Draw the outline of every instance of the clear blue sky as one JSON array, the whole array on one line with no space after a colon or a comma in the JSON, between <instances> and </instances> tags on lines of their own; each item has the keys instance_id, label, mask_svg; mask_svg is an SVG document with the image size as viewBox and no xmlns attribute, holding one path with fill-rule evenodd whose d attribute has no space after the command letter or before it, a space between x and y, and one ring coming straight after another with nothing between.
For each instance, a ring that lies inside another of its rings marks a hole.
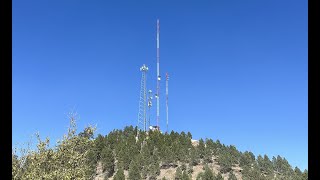
<instances>
[{"instance_id":1,"label":"clear blue sky","mask_svg":"<svg viewBox=\"0 0 320 180\"><path fill-rule=\"evenodd\" d=\"M136 125L137 121L140 75L139 69L144 62L149 67L148 82L149 88L155 91L156 75L156 19L160 18L160 61L161 75L170 74L169 89L169 130L192 132L194 139L208 137L226 144L233 144L241 151L249 150L256 154L267 154L271 157L278 155L284 156L291 165L304 169L308 168L307 125L307 71L307 1L303 0L201 1L124 1L44 0L13 0L12 45L13 80L12 115L12 141L14 145L28 141L33 133L39 131L42 137L49 136L54 142L66 132L69 123L66 115L73 107L80 114L79 129L83 129L87 124L97 124L98 128L97 133L106 134L116 128L122 128L127 125ZM161 81L161 105L160 124L164 130L165 110L165 82ZM152 114L154 123L155 112L154 108Z\"/></svg>"}]
</instances>

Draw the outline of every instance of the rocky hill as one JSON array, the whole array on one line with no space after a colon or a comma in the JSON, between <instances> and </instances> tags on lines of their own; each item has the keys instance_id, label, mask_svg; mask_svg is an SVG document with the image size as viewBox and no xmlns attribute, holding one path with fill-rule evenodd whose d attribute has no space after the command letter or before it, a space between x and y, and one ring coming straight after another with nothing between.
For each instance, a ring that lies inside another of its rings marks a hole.
<instances>
[{"instance_id":1,"label":"rocky hill","mask_svg":"<svg viewBox=\"0 0 320 180\"><path fill-rule=\"evenodd\" d=\"M247 151L243 152L238 151L235 146L228 146L221 144L219 140L215 141L208 139L193 140L190 132L186 133L184 132L178 133L173 131L168 134L163 134L157 131L153 132L137 132L137 129L132 127L125 127L124 130L115 130L104 136L100 135L95 139L96 147L100 147L96 150L97 154L98 170L95 179L118 179L115 177L118 169L123 169L123 174L126 179L217 179L221 178L225 180L232 179L307 179L307 171L302 172L298 167L292 168L286 159L279 156L274 157L270 160L268 156L264 156L258 155L257 157L252 153ZM103 154L108 151L111 154ZM133 173L132 169L136 170Z\"/></svg>"},{"instance_id":2,"label":"rocky hill","mask_svg":"<svg viewBox=\"0 0 320 180\"><path fill-rule=\"evenodd\" d=\"M255 155L248 151L242 152L238 150L232 145L225 145L218 140L214 141L208 138L205 139L193 140L191 132L176 132L172 131L168 134L164 134L158 131L142 132L132 126L126 127L122 130L114 130L106 135L99 134L94 138L95 127L88 127L78 134L76 132L76 127L75 122L71 118L71 125L66 135L59 141L56 146L49 148L49 138L43 140L37 135L38 141L37 150L25 149L21 149L19 157L14 149L12 156L12 179L85 179L104 180L108 179L121 180L128 179L133 180L148 179L152 180L161 179L190 180L188 179L211 180L233 180L237 179L250 180L266 180L273 179L278 180L282 179L303 180L308 179L308 170L301 171L298 167L293 168L286 159L280 156L270 158L266 155Z\"/></svg>"}]
</instances>

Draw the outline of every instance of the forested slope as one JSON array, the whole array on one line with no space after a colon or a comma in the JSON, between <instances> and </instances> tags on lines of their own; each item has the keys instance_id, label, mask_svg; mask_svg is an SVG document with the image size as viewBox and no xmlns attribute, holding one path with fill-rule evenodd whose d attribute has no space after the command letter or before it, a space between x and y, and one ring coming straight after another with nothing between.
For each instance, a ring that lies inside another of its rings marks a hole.
<instances>
[{"instance_id":1,"label":"forested slope","mask_svg":"<svg viewBox=\"0 0 320 180\"><path fill-rule=\"evenodd\" d=\"M37 150L21 149L22 154L18 157L17 152L13 151L12 160L12 171L13 179L107 179L114 179L116 180L127 179L137 180L142 179L179 179L183 180L192 179L214 180L223 179L265 180L274 179L282 179L303 180L308 179L308 170L302 171L298 167L293 168L285 158L279 156L270 158L266 155L262 155L255 156L251 151L240 152L234 145L226 146L218 140L214 141L208 138L204 139L199 139L195 146L192 142L192 134L183 132L180 133L172 131L167 134L163 134L158 131L142 132L137 133L137 128L131 127L126 127L122 130L114 130L106 135L99 134L94 138L95 127L87 127L80 133L76 135L76 125L73 119L71 119L71 125L67 134L59 141L55 147L49 149L49 138L42 142L38 135L38 141Z\"/></svg>"}]
</instances>

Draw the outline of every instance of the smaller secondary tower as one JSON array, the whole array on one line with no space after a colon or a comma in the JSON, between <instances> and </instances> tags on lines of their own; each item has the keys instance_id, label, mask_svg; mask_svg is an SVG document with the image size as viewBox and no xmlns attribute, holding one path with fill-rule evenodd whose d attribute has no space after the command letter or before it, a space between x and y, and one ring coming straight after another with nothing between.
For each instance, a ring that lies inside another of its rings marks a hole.
<instances>
[{"instance_id":1,"label":"smaller secondary tower","mask_svg":"<svg viewBox=\"0 0 320 180\"><path fill-rule=\"evenodd\" d=\"M150 113L150 109L152 106L152 98L153 100L152 94L152 90L149 90L148 93L149 94L148 97L148 127L150 127L150 117L151 117Z\"/></svg>"},{"instance_id":2,"label":"smaller secondary tower","mask_svg":"<svg viewBox=\"0 0 320 180\"><path fill-rule=\"evenodd\" d=\"M138 121L138 125L137 125L140 130L146 131L146 121L147 119L146 114L147 98L147 94L146 90L147 82L146 84L147 79L146 74L148 70L148 68L144 63L143 65L140 69L141 73L142 71L141 82L140 92L139 103Z\"/></svg>"},{"instance_id":3,"label":"smaller secondary tower","mask_svg":"<svg viewBox=\"0 0 320 180\"><path fill-rule=\"evenodd\" d=\"M168 84L169 76L167 72L166 74L166 129L167 127L166 131L168 134Z\"/></svg>"}]
</instances>

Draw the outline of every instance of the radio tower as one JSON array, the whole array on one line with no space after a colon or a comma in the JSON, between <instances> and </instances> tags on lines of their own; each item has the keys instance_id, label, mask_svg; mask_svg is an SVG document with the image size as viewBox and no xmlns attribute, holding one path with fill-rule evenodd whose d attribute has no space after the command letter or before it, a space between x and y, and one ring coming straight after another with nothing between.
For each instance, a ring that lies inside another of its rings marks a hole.
<instances>
[{"instance_id":1,"label":"radio tower","mask_svg":"<svg viewBox=\"0 0 320 180\"><path fill-rule=\"evenodd\" d=\"M150 117L151 117L150 113L150 109L152 106L152 98L153 100L152 94L152 90L149 90L148 93L149 93L148 100L148 127L150 127Z\"/></svg>"},{"instance_id":2,"label":"radio tower","mask_svg":"<svg viewBox=\"0 0 320 180\"><path fill-rule=\"evenodd\" d=\"M168 84L169 76L167 72L166 74L166 128L167 128L166 132L168 133Z\"/></svg>"},{"instance_id":3,"label":"radio tower","mask_svg":"<svg viewBox=\"0 0 320 180\"><path fill-rule=\"evenodd\" d=\"M160 130L159 121L160 120L159 117L159 106L160 90L160 81L161 79L160 74L159 59L160 61L159 52L160 54L159 49L159 30L160 28L159 19L157 19L157 87L156 91L157 90L156 94L157 104L157 111L155 112L157 112L156 116L157 114L156 120L157 118L157 126L158 130Z\"/></svg>"},{"instance_id":4,"label":"radio tower","mask_svg":"<svg viewBox=\"0 0 320 180\"><path fill-rule=\"evenodd\" d=\"M138 128L141 130L146 131L146 109L147 103L146 80L146 74L148 70L148 68L144 63L143 65L140 69L141 73L142 71L141 84L140 92L139 105L138 122Z\"/></svg>"}]
</instances>

